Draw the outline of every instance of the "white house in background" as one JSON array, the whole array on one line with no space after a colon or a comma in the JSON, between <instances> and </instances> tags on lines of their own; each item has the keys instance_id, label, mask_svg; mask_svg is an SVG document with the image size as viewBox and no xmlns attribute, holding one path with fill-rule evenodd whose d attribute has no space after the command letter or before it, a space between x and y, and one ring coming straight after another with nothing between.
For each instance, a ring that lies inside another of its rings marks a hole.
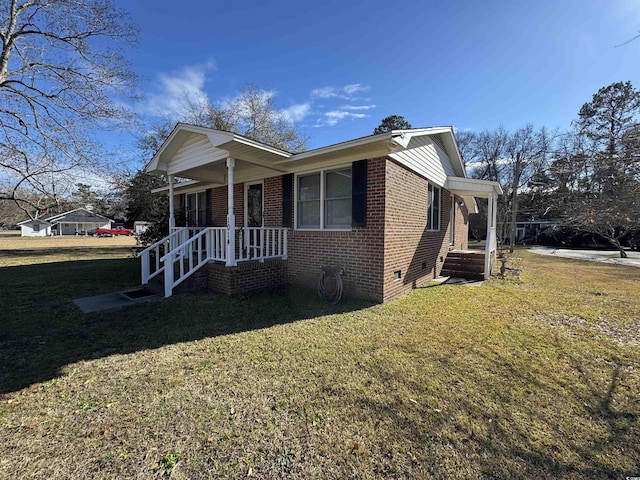
<instances>
[{"instance_id":1,"label":"white house in background","mask_svg":"<svg viewBox=\"0 0 640 480\"><path fill-rule=\"evenodd\" d=\"M37 236L40 237L51 236L51 224L46 221L41 219L37 219L33 220L30 219L17 224L21 227L21 237L33 237Z\"/></svg>"},{"instance_id":2,"label":"white house in background","mask_svg":"<svg viewBox=\"0 0 640 480\"><path fill-rule=\"evenodd\" d=\"M152 222L142 221L135 221L133 225L134 235L139 235L145 232L152 224Z\"/></svg>"},{"instance_id":3,"label":"white house in background","mask_svg":"<svg viewBox=\"0 0 640 480\"><path fill-rule=\"evenodd\" d=\"M46 215L34 220L30 219L17 224L21 227L21 236L25 237L30 236L73 235L78 234L83 234L92 229L101 228L110 228L112 220L102 215L97 214L84 208L79 208L59 214Z\"/></svg>"}]
</instances>

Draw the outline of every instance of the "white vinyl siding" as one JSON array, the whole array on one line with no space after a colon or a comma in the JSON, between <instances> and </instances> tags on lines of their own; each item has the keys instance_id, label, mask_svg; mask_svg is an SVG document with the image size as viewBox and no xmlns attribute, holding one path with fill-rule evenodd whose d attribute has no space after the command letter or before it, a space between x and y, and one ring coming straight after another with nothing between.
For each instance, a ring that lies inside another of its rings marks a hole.
<instances>
[{"instance_id":1,"label":"white vinyl siding","mask_svg":"<svg viewBox=\"0 0 640 480\"><path fill-rule=\"evenodd\" d=\"M429 179L439 186L444 186L448 176L456 176L450 160L445 151L435 142L430 137L425 135L412 138L407 149L388 155L393 159L422 176Z\"/></svg>"},{"instance_id":2,"label":"white vinyl siding","mask_svg":"<svg viewBox=\"0 0 640 480\"><path fill-rule=\"evenodd\" d=\"M229 154L213 146L211 142L207 136L200 134L192 133L186 141L179 148L168 163L168 173L175 173L204 165L212 161L212 159L225 159Z\"/></svg>"},{"instance_id":3,"label":"white vinyl siding","mask_svg":"<svg viewBox=\"0 0 640 480\"><path fill-rule=\"evenodd\" d=\"M440 229L441 194L441 189L433 184L429 183L428 188L428 199L427 222L427 230L432 231L439 231Z\"/></svg>"},{"instance_id":4,"label":"white vinyl siding","mask_svg":"<svg viewBox=\"0 0 640 480\"><path fill-rule=\"evenodd\" d=\"M314 229L345 230L351 228L352 220L352 174L351 167L342 168L311 173L297 176L296 183L296 229Z\"/></svg>"}]
</instances>

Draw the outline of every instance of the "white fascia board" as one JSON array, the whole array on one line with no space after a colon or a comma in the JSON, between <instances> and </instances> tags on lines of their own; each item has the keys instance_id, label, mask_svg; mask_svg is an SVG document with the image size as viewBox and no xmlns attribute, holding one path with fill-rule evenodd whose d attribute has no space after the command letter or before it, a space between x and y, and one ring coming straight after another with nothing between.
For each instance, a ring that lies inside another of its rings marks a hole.
<instances>
[{"instance_id":1,"label":"white fascia board","mask_svg":"<svg viewBox=\"0 0 640 480\"><path fill-rule=\"evenodd\" d=\"M177 188L185 186L192 186L192 185L201 183L200 181L194 180L189 180L182 182L178 183L174 183L174 192L176 188ZM157 193L164 192L169 190L169 185L164 186L156 188L151 190L152 193Z\"/></svg>"},{"instance_id":2,"label":"white fascia board","mask_svg":"<svg viewBox=\"0 0 640 480\"><path fill-rule=\"evenodd\" d=\"M236 134L228 134L232 136L231 141L243 144L257 149L263 151L267 152L283 157L283 159L287 159L291 158L293 154L269 145L264 144L258 141L253 140L249 138Z\"/></svg>"},{"instance_id":3,"label":"white fascia board","mask_svg":"<svg viewBox=\"0 0 640 480\"><path fill-rule=\"evenodd\" d=\"M25 225L29 223L39 223L45 225L49 225L51 224L47 221L38 219L27 219L27 220L20 222L19 222L15 225Z\"/></svg>"},{"instance_id":4,"label":"white fascia board","mask_svg":"<svg viewBox=\"0 0 640 480\"><path fill-rule=\"evenodd\" d=\"M388 141L392 140L392 132L386 132L381 134L364 137L328 146L315 149L292 155L291 158L274 162L277 165L287 164L288 163L303 160L330 153L338 152L349 148L361 146L383 141Z\"/></svg>"},{"instance_id":5,"label":"white fascia board","mask_svg":"<svg viewBox=\"0 0 640 480\"><path fill-rule=\"evenodd\" d=\"M47 219L47 221L51 221L78 211L81 210L85 210L86 212L86 209L80 207L69 211L54 215L53 215Z\"/></svg>"},{"instance_id":6,"label":"white fascia board","mask_svg":"<svg viewBox=\"0 0 640 480\"><path fill-rule=\"evenodd\" d=\"M461 195L469 195L481 197L486 197L489 193L493 193L497 195L502 195L503 191L499 183L494 181L490 181L458 177L447 177L447 180L445 184L445 188L454 192L465 192Z\"/></svg>"}]
</instances>

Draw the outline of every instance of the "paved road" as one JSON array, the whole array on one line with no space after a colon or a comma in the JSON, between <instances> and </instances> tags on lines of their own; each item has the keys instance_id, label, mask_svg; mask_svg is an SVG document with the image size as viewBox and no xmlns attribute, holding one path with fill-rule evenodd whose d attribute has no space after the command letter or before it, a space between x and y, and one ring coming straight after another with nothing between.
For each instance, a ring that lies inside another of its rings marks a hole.
<instances>
[{"instance_id":1,"label":"paved road","mask_svg":"<svg viewBox=\"0 0 640 480\"><path fill-rule=\"evenodd\" d=\"M528 249L529 252L545 255L552 255L567 258L580 259L580 260L601 262L613 264L619 264L640 267L640 252L636 251L627 251L628 258L620 258L618 250L576 250L560 248L538 247L533 247Z\"/></svg>"}]
</instances>

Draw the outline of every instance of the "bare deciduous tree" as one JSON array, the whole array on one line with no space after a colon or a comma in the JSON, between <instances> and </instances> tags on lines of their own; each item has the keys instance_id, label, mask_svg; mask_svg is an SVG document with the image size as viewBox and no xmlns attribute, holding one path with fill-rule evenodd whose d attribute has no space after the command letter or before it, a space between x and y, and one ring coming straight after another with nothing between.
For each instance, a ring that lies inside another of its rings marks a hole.
<instances>
[{"instance_id":1,"label":"bare deciduous tree","mask_svg":"<svg viewBox=\"0 0 640 480\"><path fill-rule=\"evenodd\" d=\"M58 202L60 185L65 183L65 176L98 166L103 157L95 131L122 127L133 118L123 99L133 97L135 78L121 52L124 47L137 41L137 29L127 14L110 0L3 0L0 7L0 201L13 201L32 216Z\"/></svg>"}]
</instances>

